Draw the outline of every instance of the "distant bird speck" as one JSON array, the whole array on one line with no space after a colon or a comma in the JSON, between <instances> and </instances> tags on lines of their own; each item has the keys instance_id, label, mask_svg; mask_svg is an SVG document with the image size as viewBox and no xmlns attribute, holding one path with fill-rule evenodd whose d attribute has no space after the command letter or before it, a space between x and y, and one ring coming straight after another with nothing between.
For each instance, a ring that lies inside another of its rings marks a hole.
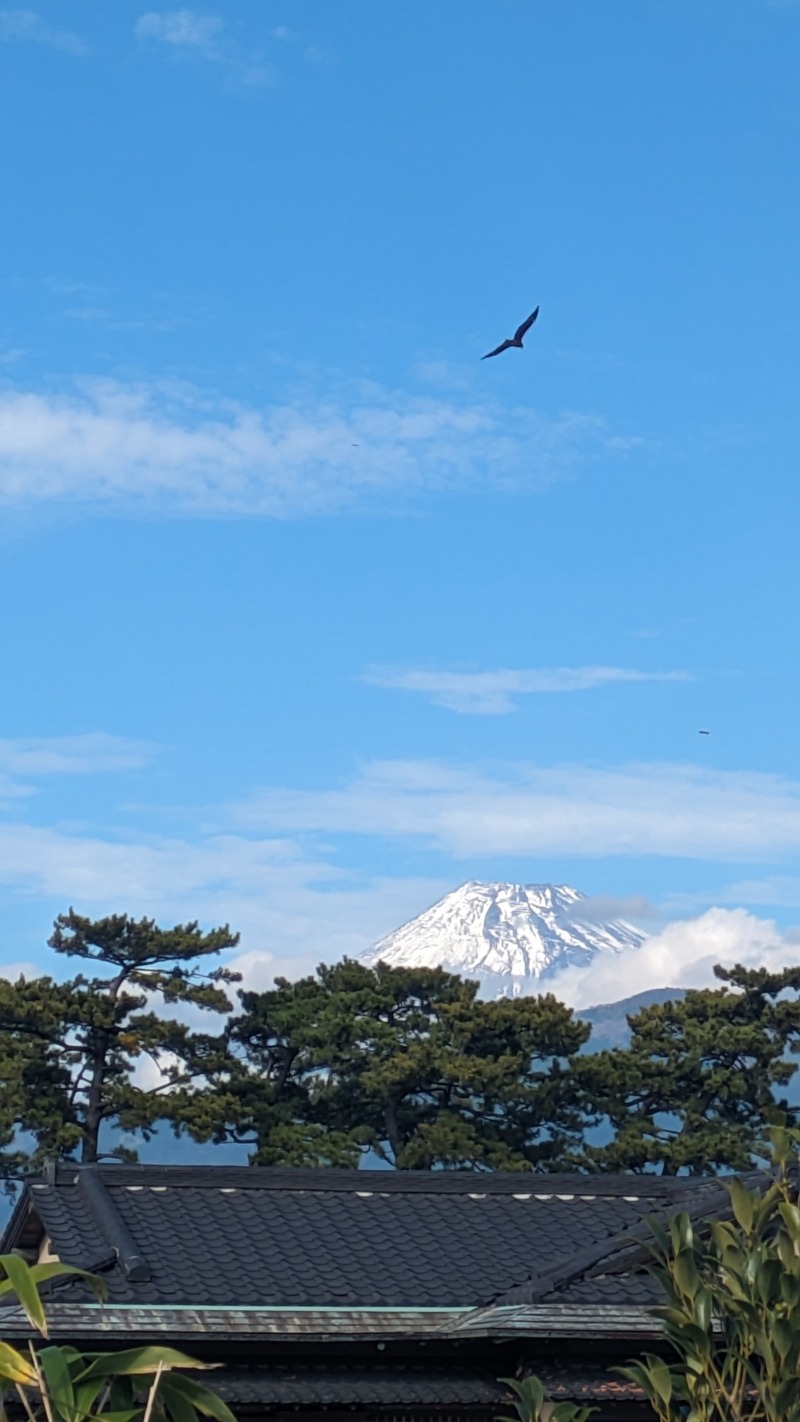
<instances>
[{"instance_id":1,"label":"distant bird speck","mask_svg":"<svg viewBox=\"0 0 800 1422\"><path fill-rule=\"evenodd\" d=\"M540 310L538 306L533 312L517 329L513 337L506 340L495 349L485 355L480 359L487 359L498 355L511 348L523 349L523 338L536 320Z\"/></svg>"},{"instance_id":2,"label":"distant bird speck","mask_svg":"<svg viewBox=\"0 0 800 1422\"><path fill-rule=\"evenodd\" d=\"M711 734L709 730L699 730L698 734L707 736Z\"/></svg>"}]
</instances>

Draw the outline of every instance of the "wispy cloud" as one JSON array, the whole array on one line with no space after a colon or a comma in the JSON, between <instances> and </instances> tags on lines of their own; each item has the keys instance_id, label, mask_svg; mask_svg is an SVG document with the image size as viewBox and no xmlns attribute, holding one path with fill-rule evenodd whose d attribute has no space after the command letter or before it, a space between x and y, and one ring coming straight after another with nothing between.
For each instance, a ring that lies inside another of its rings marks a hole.
<instances>
[{"instance_id":1,"label":"wispy cloud","mask_svg":"<svg viewBox=\"0 0 800 1422\"><path fill-rule=\"evenodd\" d=\"M710 902L724 906L738 906L800 909L800 875L789 873L769 873L757 878L749 877L726 884L697 889L690 892L675 892L669 895L668 906L670 914L685 914L706 905Z\"/></svg>"},{"instance_id":2,"label":"wispy cloud","mask_svg":"<svg viewBox=\"0 0 800 1422\"><path fill-rule=\"evenodd\" d=\"M664 915L659 908L643 895L616 896L612 895L594 895L581 897L566 913L566 917L577 922L602 924L614 920L626 920L641 926L643 922L663 919Z\"/></svg>"},{"instance_id":3,"label":"wispy cloud","mask_svg":"<svg viewBox=\"0 0 800 1422\"><path fill-rule=\"evenodd\" d=\"M153 743L100 733L90 733L76 736L35 738L0 738L0 805L7 806L15 801L35 793L39 779L61 775L90 775L102 772L123 771L140 768L152 761L159 750Z\"/></svg>"},{"instance_id":4,"label":"wispy cloud","mask_svg":"<svg viewBox=\"0 0 800 1422\"><path fill-rule=\"evenodd\" d=\"M158 752L158 747L151 742L97 732L72 736L33 738L0 738L0 772L33 777L64 774L94 774L99 772L135 769L150 763Z\"/></svg>"},{"instance_id":5,"label":"wispy cloud","mask_svg":"<svg viewBox=\"0 0 800 1422\"><path fill-rule=\"evenodd\" d=\"M135 31L137 38L154 40L171 46L198 49L204 53L216 55L219 39L224 28L224 21L220 16L203 14L185 8L177 10L144 13L136 22Z\"/></svg>"},{"instance_id":6,"label":"wispy cloud","mask_svg":"<svg viewBox=\"0 0 800 1422\"><path fill-rule=\"evenodd\" d=\"M211 834L194 839L157 837L137 838L120 830L112 837L15 822L0 824L0 883L8 893L61 907L71 902L81 911L97 915L123 911L150 915L165 923L198 919L206 925L228 922L243 938L235 964L251 986L267 986L277 974L299 975L319 963L359 953L451 886L435 878L398 879L353 877L305 854L288 839Z\"/></svg>"},{"instance_id":7,"label":"wispy cloud","mask_svg":"<svg viewBox=\"0 0 800 1422\"><path fill-rule=\"evenodd\" d=\"M46 914L69 905L96 915L120 911L152 915L167 923L199 918L205 924L228 922L243 935L237 963L252 985L267 985L277 973L310 971L318 962L361 951L417 911L418 903L437 898L450 886L432 878L393 879L349 873L322 856L310 855L290 838L234 832L213 828L197 828L189 835L138 834L125 821L91 831L82 820L76 825L29 823L19 815L20 798L34 793L47 777L104 775L139 769L152 761L161 749L153 743L99 732L69 736L0 739L0 805L9 817L0 818L0 888L12 899L34 899ZM31 971L28 963L0 966L0 976Z\"/></svg>"},{"instance_id":8,"label":"wispy cloud","mask_svg":"<svg viewBox=\"0 0 800 1422\"><path fill-rule=\"evenodd\" d=\"M109 331L123 332L144 331L151 333L170 333L198 325L198 320L196 316L191 317L164 313L145 313L135 316L125 316L107 307L87 305L63 308L60 314L62 318L88 325L95 325Z\"/></svg>"},{"instance_id":9,"label":"wispy cloud","mask_svg":"<svg viewBox=\"0 0 800 1422\"><path fill-rule=\"evenodd\" d=\"M250 51L229 35L224 18L215 14L209 14L186 8L173 10L149 11L140 16L135 25L135 36L141 42L166 46L173 54L208 61L220 67L230 79L239 85L262 88L275 82L275 69L266 62L260 51Z\"/></svg>"},{"instance_id":10,"label":"wispy cloud","mask_svg":"<svg viewBox=\"0 0 800 1422\"><path fill-rule=\"evenodd\" d=\"M75 56L85 55L88 51L88 46L81 37L70 31L51 25L36 12L28 9L1 9L0 14L0 41L9 42L30 42L46 45Z\"/></svg>"},{"instance_id":11,"label":"wispy cloud","mask_svg":"<svg viewBox=\"0 0 800 1422\"><path fill-rule=\"evenodd\" d=\"M518 709L517 698L528 695L557 694L590 690L614 684L686 681L689 675L681 672L647 672L634 669L604 666L527 669L501 669L474 673L431 670L398 670L375 668L369 670L360 678L367 683L379 687L423 694L434 704L462 714L488 716L508 714Z\"/></svg>"},{"instance_id":12,"label":"wispy cloud","mask_svg":"<svg viewBox=\"0 0 800 1422\"><path fill-rule=\"evenodd\" d=\"M122 911L152 915L166 923L197 918L206 925L228 922L243 935L236 962L252 986L265 986L280 972L294 977L321 962L360 952L451 888L458 875L394 878L353 873L332 862L328 851L315 852L294 832L320 829L430 840L453 855L563 853L706 853L709 858L795 847L800 840L800 785L770 777L702 772L687 766L626 767L610 772L512 767L491 776L422 762L370 766L353 785L333 794L271 792L239 808L217 813L216 825L184 835L137 834L124 824L101 831L25 822L18 812L0 822L0 885L11 899L33 899L47 916L69 903L93 915ZM718 905L695 918L667 924L634 952L596 961L589 973L569 970L547 985L576 1006L616 999L651 986L694 986L710 980L714 962L784 965L799 956L798 933L781 933L769 920ZM148 742L98 734L0 740L0 777L23 789L47 776L104 774L135 769L152 759L158 748ZM580 916L646 918L656 912L644 899L584 899ZM784 900L797 902L796 883ZM0 969L14 974L24 963Z\"/></svg>"},{"instance_id":13,"label":"wispy cloud","mask_svg":"<svg viewBox=\"0 0 800 1422\"><path fill-rule=\"evenodd\" d=\"M800 848L800 783L776 776L667 763L626 765L605 770L582 766L546 767L514 763L489 771L428 761L386 761L368 764L352 782L339 789L323 790L266 789L238 809L246 822L287 832L347 833L420 842L458 858L498 856L528 858L539 855L594 856L660 856L734 861L788 855Z\"/></svg>"},{"instance_id":14,"label":"wispy cloud","mask_svg":"<svg viewBox=\"0 0 800 1422\"><path fill-rule=\"evenodd\" d=\"M597 418L571 413L552 419L531 410L417 398L371 386L346 388L333 397L259 408L206 396L193 386L136 386L95 380L65 393L11 390L0 395L0 506L29 505L56 501L173 513L255 515L286 517L333 512L361 505L366 500L488 484L499 490L542 487L571 474L580 462L606 447L606 430Z\"/></svg>"}]
</instances>

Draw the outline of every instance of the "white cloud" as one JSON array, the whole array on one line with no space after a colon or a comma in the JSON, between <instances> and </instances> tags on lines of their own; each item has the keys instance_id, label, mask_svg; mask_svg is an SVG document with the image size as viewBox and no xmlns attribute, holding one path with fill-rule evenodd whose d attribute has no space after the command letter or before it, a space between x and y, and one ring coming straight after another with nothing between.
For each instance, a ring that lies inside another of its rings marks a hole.
<instances>
[{"instance_id":1,"label":"white cloud","mask_svg":"<svg viewBox=\"0 0 800 1422\"><path fill-rule=\"evenodd\" d=\"M625 765L607 770L583 766L542 767L516 762L488 772L430 761L385 761L368 764L352 782L342 788L322 791L265 789L238 809L245 821L291 833L299 831L336 832L414 840L440 848L455 857L562 855L572 856L643 855L733 860L785 855L800 848L800 783L777 776L668 763Z\"/></svg>"},{"instance_id":2,"label":"white cloud","mask_svg":"<svg viewBox=\"0 0 800 1422\"><path fill-rule=\"evenodd\" d=\"M152 760L158 749L152 742L132 739L98 732L73 736L34 738L0 738L0 772L34 777L55 774L93 774L99 772L140 768Z\"/></svg>"},{"instance_id":3,"label":"white cloud","mask_svg":"<svg viewBox=\"0 0 800 1422\"><path fill-rule=\"evenodd\" d=\"M687 674L680 672L647 672L633 669L603 666L526 669L502 669L472 673L422 669L398 670L374 668L366 672L361 679L371 685L424 694L434 704L462 714L479 715L506 715L516 710L518 696L584 691L612 684L689 680Z\"/></svg>"},{"instance_id":4,"label":"white cloud","mask_svg":"<svg viewBox=\"0 0 800 1422\"><path fill-rule=\"evenodd\" d=\"M365 498L490 482L498 489L543 486L569 473L578 461L600 447L605 437L600 421L572 413L550 420L533 411L414 398L373 387L348 389L337 399L257 408L206 398L194 386L147 387L95 380L67 394L7 391L0 395L0 506L63 502L207 515L240 514L286 517L330 512L360 504Z\"/></svg>"},{"instance_id":5,"label":"white cloud","mask_svg":"<svg viewBox=\"0 0 800 1422\"><path fill-rule=\"evenodd\" d=\"M0 738L0 803L6 804L35 792L30 782L49 775L81 775L112 771L136 769L148 764L159 750L153 743L100 733L91 733L70 737L28 738Z\"/></svg>"},{"instance_id":6,"label":"white cloud","mask_svg":"<svg viewBox=\"0 0 800 1422\"><path fill-rule=\"evenodd\" d=\"M150 11L139 17L134 28L135 37L141 42L161 44L171 49L174 53L209 61L220 66L231 80L241 86L260 87L275 83L275 72L272 66L266 64L260 52L250 52L227 34L225 22L221 16L204 13L187 8L174 10Z\"/></svg>"},{"instance_id":7,"label":"white cloud","mask_svg":"<svg viewBox=\"0 0 800 1422\"><path fill-rule=\"evenodd\" d=\"M800 877L793 875L782 875L774 874L758 879L748 879L739 881L727 887L724 893L724 902L751 905L764 905L800 908ZM716 893L712 896L717 898L722 897ZM713 895L706 894L706 901Z\"/></svg>"},{"instance_id":8,"label":"white cloud","mask_svg":"<svg viewBox=\"0 0 800 1422\"><path fill-rule=\"evenodd\" d=\"M714 965L757 967L779 970L800 960L800 948L795 937L781 932L772 921L758 918L744 910L714 907L696 918L672 923L645 941L641 947L618 955L596 957L589 968L568 968L548 981L548 990L573 1007L580 1008L619 1000L653 988L675 987L696 988L720 985L713 973Z\"/></svg>"},{"instance_id":9,"label":"white cloud","mask_svg":"<svg viewBox=\"0 0 800 1422\"><path fill-rule=\"evenodd\" d=\"M87 53L88 48L84 40L72 32L52 26L35 12L27 9L2 9L0 13L0 42L30 42L42 44L58 49L74 56L81 56Z\"/></svg>"},{"instance_id":10,"label":"white cloud","mask_svg":"<svg viewBox=\"0 0 800 1422\"><path fill-rule=\"evenodd\" d=\"M173 46L199 49L203 51L216 53L216 46L224 27L224 22L220 16L206 15L184 8L177 10L144 13L137 21L135 27L136 37L141 40L152 40Z\"/></svg>"},{"instance_id":11,"label":"white cloud","mask_svg":"<svg viewBox=\"0 0 800 1422\"><path fill-rule=\"evenodd\" d=\"M281 839L256 839L238 835L206 835L195 841L178 838L137 839L120 833L116 839L17 822L0 824L0 884L14 896L53 901L60 910L72 903L77 911L99 916L117 911L152 916L164 924L197 919L206 927L227 922L242 935L241 947L229 963L243 972L248 985L265 987L281 972L293 976L312 969L317 963L355 955L419 911L419 905L436 899L451 886L435 878L360 879L304 854L294 843Z\"/></svg>"}]
</instances>

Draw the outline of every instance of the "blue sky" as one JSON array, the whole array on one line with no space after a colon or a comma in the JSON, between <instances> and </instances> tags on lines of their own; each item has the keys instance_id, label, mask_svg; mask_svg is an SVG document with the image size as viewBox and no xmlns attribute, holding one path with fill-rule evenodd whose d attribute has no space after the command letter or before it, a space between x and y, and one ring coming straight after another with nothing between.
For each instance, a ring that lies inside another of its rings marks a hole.
<instances>
[{"instance_id":1,"label":"blue sky","mask_svg":"<svg viewBox=\"0 0 800 1422\"><path fill-rule=\"evenodd\" d=\"M565 881L653 916L679 962L695 960L697 932L712 934L708 951L791 954L800 910L797 607L800 247L800 5L759 0L407 0L399 7L358 0L236 0L215 10L76 0L0 10L3 236L0 293L0 641L5 672L0 750L0 889L5 963L41 962L53 914L65 908L230 922L243 931L244 966L255 980L361 948L467 877ZM525 351L479 360L540 302Z\"/></svg>"}]
</instances>

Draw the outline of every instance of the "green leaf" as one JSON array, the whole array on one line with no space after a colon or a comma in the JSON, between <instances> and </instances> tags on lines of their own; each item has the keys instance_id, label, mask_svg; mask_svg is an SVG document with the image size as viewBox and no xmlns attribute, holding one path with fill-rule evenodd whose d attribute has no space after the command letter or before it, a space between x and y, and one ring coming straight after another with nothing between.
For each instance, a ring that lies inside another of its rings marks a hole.
<instances>
[{"instance_id":1,"label":"green leaf","mask_svg":"<svg viewBox=\"0 0 800 1422\"><path fill-rule=\"evenodd\" d=\"M133 1419L142 1416L142 1407L138 1406L130 1409L112 1410L93 1414L94 1422L133 1422Z\"/></svg>"},{"instance_id":2,"label":"green leaf","mask_svg":"<svg viewBox=\"0 0 800 1422\"><path fill-rule=\"evenodd\" d=\"M703 1286L697 1293L694 1300L695 1318L698 1327L707 1332L711 1324L713 1301L711 1290Z\"/></svg>"},{"instance_id":3,"label":"green leaf","mask_svg":"<svg viewBox=\"0 0 800 1422\"><path fill-rule=\"evenodd\" d=\"M648 1217L647 1221L656 1242L657 1249L661 1255L667 1255L669 1251L669 1237L661 1222L656 1217Z\"/></svg>"},{"instance_id":4,"label":"green leaf","mask_svg":"<svg viewBox=\"0 0 800 1422\"><path fill-rule=\"evenodd\" d=\"M538 1422L542 1407L545 1400L545 1394L543 1386L535 1376L530 1375L524 1379L503 1378L499 1380L512 1389L519 1399L516 1408L521 1422Z\"/></svg>"},{"instance_id":5,"label":"green leaf","mask_svg":"<svg viewBox=\"0 0 800 1422\"><path fill-rule=\"evenodd\" d=\"M741 1227L748 1235L752 1231L753 1225L755 1202L755 1197L738 1179L734 1179L728 1185L734 1216Z\"/></svg>"},{"instance_id":6,"label":"green leaf","mask_svg":"<svg viewBox=\"0 0 800 1422\"><path fill-rule=\"evenodd\" d=\"M98 1378L75 1387L75 1405L76 1413L83 1417L87 1416L92 1410L105 1385L105 1379ZM83 1370L78 1375L80 1376Z\"/></svg>"},{"instance_id":7,"label":"green leaf","mask_svg":"<svg viewBox=\"0 0 800 1422\"><path fill-rule=\"evenodd\" d=\"M591 1407L579 1406L570 1402L561 1402L555 1406L550 1414L549 1422L585 1422L598 1409Z\"/></svg>"},{"instance_id":8,"label":"green leaf","mask_svg":"<svg viewBox=\"0 0 800 1422\"><path fill-rule=\"evenodd\" d=\"M672 1395L672 1376L669 1368L663 1360L656 1357L648 1356L647 1366L653 1390L665 1405L669 1405Z\"/></svg>"},{"instance_id":9,"label":"green leaf","mask_svg":"<svg viewBox=\"0 0 800 1422\"><path fill-rule=\"evenodd\" d=\"M691 1250L693 1243L693 1230L690 1216L685 1212L681 1212L672 1218L670 1222L670 1232L674 1251L676 1255L681 1252Z\"/></svg>"},{"instance_id":10,"label":"green leaf","mask_svg":"<svg viewBox=\"0 0 800 1422\"><path fill-rule=\"evenodd\" d=\"M161 1405L165 1412L176 1422L198 1422L197 1414L193 1405L180 1389L176 1389L171 1385L174 1380L168 1375L162 1379L160 1390Z\"/></svg>"},{"instance_id":11,"label":"green leaf","mask_svg":"<svg viewBox=\"0 0 800 1422\"><path fill-rule=\"evenodd\" d=\"M775 1393L774 1402L775 1412L778 1417L785 1417L789 1409L796 1403L800 1389L800 1380L796 1377L788 1377L780 1384Z\"/></svg>"},{"instance_id":12,"label":"green leaf","mask_svg":"<svg viewBox=\"0 0 800 1422\"><path fill-rule=\"evenodd\" d=\"M49 1347L39 1351L37 1356L44 1378L51 1405L64 1422L74 1422L74 1391L68 1361L62 1349L58 1347Z\"/></svg>"},{"instance_id":13,"label":"green leaf","mask_svg":"<svg viewBox=\"0 0 800 1422\"><path fill-rule=\"evenodd\" d=\"M234 1415L223 1400L211 1389L191 1378L176 1373L162 1380L162 1388L169 1388L170 1397L180 1393L193 1407L196 1411L219 1422L236 1422ZM176 1416L175 1422L182 1422Z\"/></svg>"},{"instance_id":14,"label":"green leaf","mask_svg":"<svg viewBox=\"0 0 800 1422\"><path fill-rule=\"evenodd\" d=\"M633 1362L626 1366L615 1365L611 1367L610 1371L633 1383L650 1396L650 1378L643 1365Z\"/></svg>"},{"instance_id":15,"label":"green leaf","mask_svg":"<svg viewBox=\"0 0 800 1422\"><path fill-rule=\"evenodd\" d=\"M31 1268L24 1260L14 1255L0 1255L0 1264L6 1273L6 1279L0 1282L0 1295L11 1292L15 1295L29 1322L42 1336L47 1337L47 1325L44 1309Z\"/></svg>"},{"instance_id":16,"label":"green leaf","mask_svg":"<svg viewBox=\"0 0 800 1422\"><path fill-rule=\"evenodd\" d=\"M690 1298L694 1298L702 1284L696 1266L693 1254L688 1250L682 1250L674 1259L672 1267L673 1276L681 1292Z\"/></svg>"},{"instance_id":17,"label":"green leaf","mask_svg":"<svg viewBox=\"0 0 800 1422\"><path fill-rule=\"evenodd\" d=\"M42 1284L61 1277L72 1276L81 1278L96 1296L101 1299L106 1299L108 1291L106 1283L103 1279L80 1268L59 1262L48 1262L30 1266L30 1275L37 1288Z\"/></svg>"},{"instance_id":18,"label":"green leaf","mask_svg":"<svg viewBox=\"0 0 800 1422\"><path fill-rule=\"evenodd\" d=\"M146 1346L108 1354L89 1354L94 1360L81 1376L81 1382L98 1377L129 1376L153 1373L159 1369L188 1368L195 1370L205 1370L217 1368L220 1364L199 1361L171 1348L158 1346Z\"/></svg>"},{"instance_id":19,"label":"green leaf","mask_svg":"<svg viewBox=\"0 0 800 1422\"><path fill-rule=\"evenodd\" d=\"M795 1205L787 1201L779 1203L779 1212L794 1243L800 1243L800 1209Z\"/></svg>"},{"instance_id":20,"label":"green leaf","mask_svg":"<svg viewBox=\"0 0 800 1422\"><path fill-rule=\"evenodd\" d=\"M0 1341L0 1377L12 1383L24 1386L37 1386L39 1381L30 1360L7 1343Z\"/></svg>"}]
</instances>

